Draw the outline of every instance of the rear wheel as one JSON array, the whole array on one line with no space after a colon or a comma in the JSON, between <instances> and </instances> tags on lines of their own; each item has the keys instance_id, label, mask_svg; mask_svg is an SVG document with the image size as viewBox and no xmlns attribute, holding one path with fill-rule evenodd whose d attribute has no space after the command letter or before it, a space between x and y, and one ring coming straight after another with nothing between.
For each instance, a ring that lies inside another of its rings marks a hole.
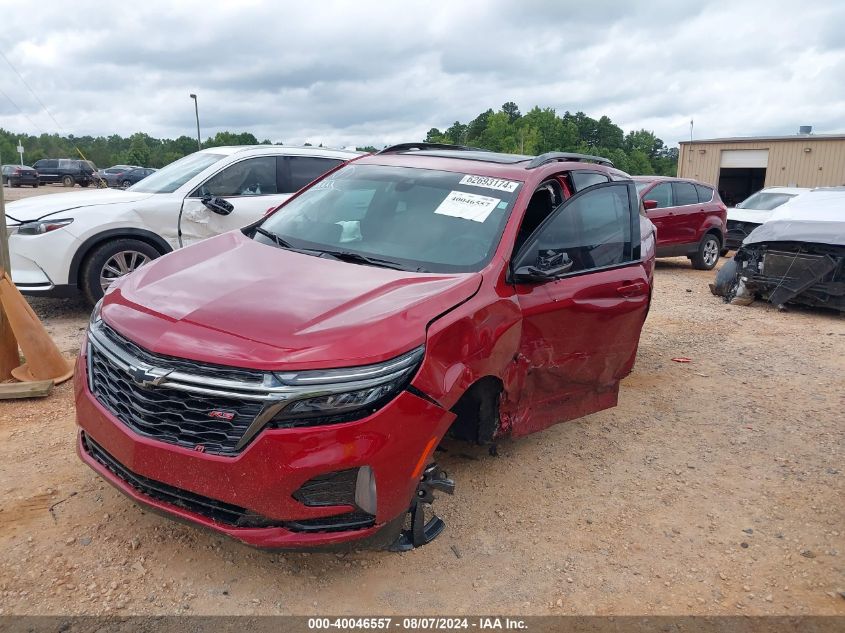
<instances>
[{"instance_id":1,"label":"rear wheel","mask_svg":"<svg viewBox=\"0 0 845 633\"><path fill-rule=\"evenodd\" d=\"M717 236L711 233L707 233L702 239L695 254L691 257L693 268L700 270L712 270L718 261L721 250L721 242Z\"/></svg>"},{"instance_id":2,"label":"rear wheel","mask_svg":"<svg viewBox=\"0 0 845 633\"><path fill-rule=\"evenodd\" d=\"M123 180L122 184L123 188L127 188L128 187L132 184L130 180Z\"/></svg>"},{"instance_id":3,"label":"rear wheel","mask_svg":"<svg viewBox=\"0 0 845 633\"><path fill-rule=\"evenodd\" d=\"M61 181L64 187L73 187L75 184L74 180L72 176L67 175L63 177Z\"/></svg>"},{"instance_id":4,"label":"rear wheel","mask_svg":"<svg viewBox=\"0 0 845 633\"><path fill-rule=\"evenodd\" d=\"M127 238L107 242L95 248L88 256L82 270L81 283L83 292L88 300L92 305L100 299L114 280L132 272L152 260L160 256L159 251L152 246L142 241Z\"/></svg>"}]
</instances>

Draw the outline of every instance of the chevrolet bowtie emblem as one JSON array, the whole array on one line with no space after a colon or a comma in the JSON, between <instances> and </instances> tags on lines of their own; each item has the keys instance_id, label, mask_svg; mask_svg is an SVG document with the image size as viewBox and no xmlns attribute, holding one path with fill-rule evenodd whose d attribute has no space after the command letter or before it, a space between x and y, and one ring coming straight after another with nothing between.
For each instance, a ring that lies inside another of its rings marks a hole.
<instances>
[{"instance_id":1,"label":"chevrolet bowtie emblem","mask_svg":"<svg viewBox=\"0 0 845 633\"><path fill-rule=\"evenodd\" d=\"M162 374L157 374L148 369L135 366L129 366L128 373L132 381L137 385L143 387L151 387L160 385L161 383L172 371L168 371Z\"/></svg>"}]
</instances>

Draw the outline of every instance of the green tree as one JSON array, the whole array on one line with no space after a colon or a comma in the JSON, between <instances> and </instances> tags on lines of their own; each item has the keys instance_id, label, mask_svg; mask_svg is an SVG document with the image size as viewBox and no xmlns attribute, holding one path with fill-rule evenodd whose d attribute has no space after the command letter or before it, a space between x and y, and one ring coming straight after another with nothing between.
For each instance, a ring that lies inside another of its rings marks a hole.
<instances>
[{"instance_id":1,"label":"green tree","mask_svg":"<svg viewBox=\"0 0 845 633\"><path fill-rule=\"evenodd\" d=\"M126 155L126 162L131 165L136 165L144 167L149 166L151 153L144 134L138 133L132 135L129 149Z\"/></svg>"}]
</instances>

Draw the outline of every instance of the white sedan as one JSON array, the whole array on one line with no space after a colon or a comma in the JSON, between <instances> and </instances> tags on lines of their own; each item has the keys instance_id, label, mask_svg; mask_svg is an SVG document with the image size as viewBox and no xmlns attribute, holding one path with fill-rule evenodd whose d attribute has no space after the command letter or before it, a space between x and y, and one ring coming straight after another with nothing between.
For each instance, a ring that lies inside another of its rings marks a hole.
<instances>
[{"instance_id":1,"label":"white sedan","mask_svg":"<svg viewBox=\"0 0 845 633\"><path fill-rule=\"evenodd\" d=\"M353 151L306 147L264 146L217 147L202 150L178 160L123 191L103 189L82 193L67 193L28 198L9 203L6 210L13 281L23 293L35 296L72 296L81 292L92 304L100 298L113 280L166 253L199 240L248 225L326 172L360 154Z\"/></svg>"}]
</instances>

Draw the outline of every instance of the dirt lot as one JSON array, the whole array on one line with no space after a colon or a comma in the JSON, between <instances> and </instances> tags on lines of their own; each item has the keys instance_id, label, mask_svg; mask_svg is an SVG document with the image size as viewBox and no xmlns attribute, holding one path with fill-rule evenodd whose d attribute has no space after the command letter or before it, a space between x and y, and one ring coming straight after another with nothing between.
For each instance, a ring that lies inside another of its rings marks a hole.
<instances>
[{"instance_id":1,"label":"dirt lot","mask_svg":"<svg viewBox=\"0 0 845 633\"><path fill-rule=\"evenodd\" d=\"M0 402L0 614L85 614L466 613L493 612L529 614L845 614L845 427L843 423L845 320L836 314L798 309L782 313L763 305L728 307L707 291L712 274L692 271L685 259L659 262L654 306L646 324L634 373L624 381L618 407L499 447L500 456L452 442L439 459L458 483L455 497L440 497L435 506L449 527L433 544L409 553L267 554L145 512L98 478L75 457L72 385L61 385L46 401ZM64 350L74 354L88 315L80 301L37 300L32 303ZM691 357L689 365L670 361L677 356Z\"/></svg>"}]
</instances>

